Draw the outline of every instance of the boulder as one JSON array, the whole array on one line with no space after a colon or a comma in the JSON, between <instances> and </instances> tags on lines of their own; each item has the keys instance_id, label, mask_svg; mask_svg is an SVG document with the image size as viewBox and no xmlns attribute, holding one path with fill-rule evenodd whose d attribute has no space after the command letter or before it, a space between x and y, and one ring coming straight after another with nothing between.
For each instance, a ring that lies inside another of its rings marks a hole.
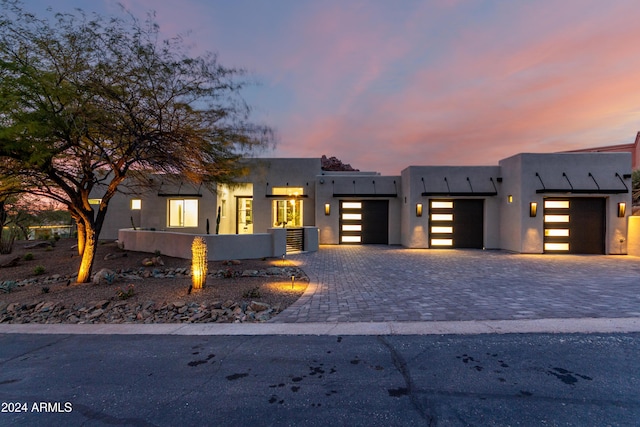
<instances>
[{"instance_id":1,"label":"boulder","mask_svg":"<svg viewBox=\"0 0 640 427\"><path fill-rule=\"evenodd\" d=\"M111 284L115 282L116 276L115 272L107 268L103 268L94 275L93 279L93 283L98 285L107 284Z\"/></svg>"},{"instance_id":2,"label":"boulder","mask_svg":"<svg viewBox=\"0 0 640 427\"><path fill-rule=\"evenodd\" d=\"M261 302L251 301L251 302L248 307L250 309L255 312L260 312L270 309L269 305Z\"/></svg>"}]
</instances>

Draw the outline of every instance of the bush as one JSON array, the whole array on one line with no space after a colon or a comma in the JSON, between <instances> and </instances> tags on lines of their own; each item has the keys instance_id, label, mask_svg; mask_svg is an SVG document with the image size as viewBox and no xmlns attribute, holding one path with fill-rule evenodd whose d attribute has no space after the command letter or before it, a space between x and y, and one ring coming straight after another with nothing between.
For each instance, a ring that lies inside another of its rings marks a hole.
<instances>
[{"instance_id":1,"label":"bush","mask_svg":"<svg viewBox=\"0 0 640 427\"><path fill-rule=\"evenodd\" d=\"M33 253L29 252L29 253L24 254L23 259L26 261L30 261L34 259L34 257Z\"/></svg>"},{"instance_id":2,"label":"bush","mask_svg":"<svg viewBox=\"0 0 640 427\"><path fill-rule=\"evenodd\" d=\"M8 293L17 286L17 282L13 281L2 281L4 282L0 283L0 291L5 292L3 293Z\"/></svg>"},{"instance_id":3,"label":"bush","mask_svg":"<svg viewBox=\"0 0 640 427\"><path fill-rule=\"evenodd\" d=\"M39 275L44 274L46 270L44 266L40 265L37 265L34 269L34 274Z\"/></svg>"},{"instance_id":4,"label":"bush","mask_svg":"<svg viewBox=\"0 0 640 427\"><path fill-rule=\"evenodd\" d=\"M261 296L261 294L258 287L257 286L253 288L245 292L244 291L243 298L255 299L253 298L260 298Z\"/></svg>"},{"instance_id":5,"label":"bush","mask_svg":"<svg viewBox=\"0 0 640 427\"><path fill-rule=\"evenodd\" d=\"M119 288L116 289L116 296L121 300L125 300L135 295L134 284L129 284L126 290L123 290Z\"/></svg>"}]
</instances>

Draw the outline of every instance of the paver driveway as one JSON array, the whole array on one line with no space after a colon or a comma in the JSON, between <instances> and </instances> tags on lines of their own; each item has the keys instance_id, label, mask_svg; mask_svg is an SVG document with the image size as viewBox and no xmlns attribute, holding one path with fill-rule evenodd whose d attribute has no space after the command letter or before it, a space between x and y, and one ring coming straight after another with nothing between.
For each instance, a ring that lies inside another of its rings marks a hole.
<instances>
[{"instance_id":1,"label":"paver driveway","mask_svg":"<svg viewBox=\"0 0 640 427\"><path fill-rule=\"evenodd\" d=\"M310 276L311 284L301 299L273 319L274 323L305 322L357 322L482 320L607 317L640 317L640 258L625 256L555 255L526 255L497 251L467 250L422 250L376 245L344 246L321 246L318 252L289 256Z\"/></svg>"}]
</instances>

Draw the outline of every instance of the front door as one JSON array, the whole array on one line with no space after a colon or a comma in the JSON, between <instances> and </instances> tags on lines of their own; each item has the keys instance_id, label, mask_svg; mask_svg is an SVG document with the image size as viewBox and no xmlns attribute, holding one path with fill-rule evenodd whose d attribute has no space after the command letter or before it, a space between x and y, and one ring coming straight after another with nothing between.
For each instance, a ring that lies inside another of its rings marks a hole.
<instances>
[{"instance_id":1,"label":"front door","mask_svg":"<svg viewBox=\"0 0 640 427\"><path fill-rule=\"evenodd\" d=\"M253 234L253 226L252 203L252 197L237 197L236 202L236 234Z\"/></svg>"}]
</instances>

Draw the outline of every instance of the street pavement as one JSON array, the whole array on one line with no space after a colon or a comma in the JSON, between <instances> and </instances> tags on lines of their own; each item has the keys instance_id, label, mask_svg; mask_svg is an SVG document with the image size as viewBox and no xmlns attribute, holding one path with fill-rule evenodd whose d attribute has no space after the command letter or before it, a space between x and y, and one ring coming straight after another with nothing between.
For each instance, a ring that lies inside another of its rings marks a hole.
<instances>
[{"instance_id":1,"label":"street pavement","mask_svg":"<svg viewBox=\"0 0 640 427\"><path fill-rule=\"evenodd\" d=\"M461 426L637 426L640 419L640 334L544 334L385 336L221 336L0 334L0 426L305 426Z\"/></svg>"},{"instance_id":2,"label":"street pavement","mask_svg":"<svg viewBox=\"0 0 640 427\"><path fill-rule=\"evenodd\" d=\"M112 425L149 426L199 425L308 426L344 425L353 426L540 426L634 426L640 418L640 358L640 258L617 256L570 256L520 255L501 251L445 250L441 251L415 250L383 246L322 246L319 252L289 256L310 276L310 284L303 297L270 322L260 324L56 325L0 325L0 426L65 425L99 426Z\"/></svg>"}]
</instances>

